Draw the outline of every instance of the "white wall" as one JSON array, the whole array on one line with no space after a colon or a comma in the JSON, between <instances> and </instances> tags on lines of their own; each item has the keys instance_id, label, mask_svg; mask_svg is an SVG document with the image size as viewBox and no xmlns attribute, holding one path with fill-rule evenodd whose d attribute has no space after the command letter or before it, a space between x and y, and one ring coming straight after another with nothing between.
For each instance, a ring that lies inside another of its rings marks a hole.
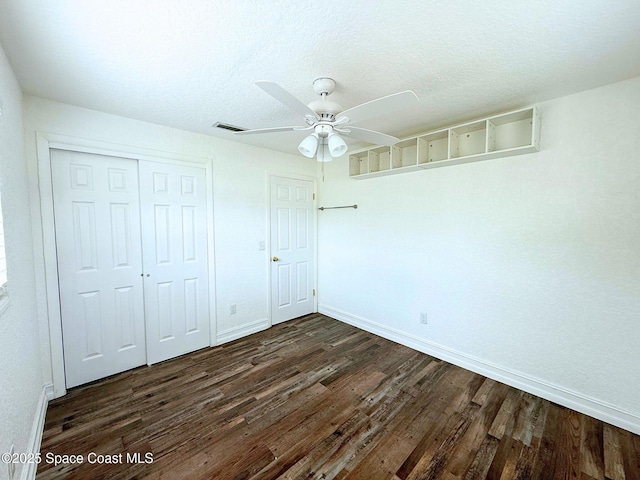
<instances>
[{"instance_id":1,"label":"white wall","mask_svg":"<svg viewBox=\"0 0 640 480\"><path fill-rule=\"evenodd\" d=\"M94 111L30 96L25 96L26 153L31 183L32 211L36 248L42 250L42 231L40 225L40 207L38 191L35 135L37 131L53 133L157 150L160 156L167 156L167 152L213 159L216 306L218 338L228 339L235 334L243 334L252 328L266 328L268 319L268 250L259 251L259 241L267 241L267 212L268 206L267 171L315 176L316 164L311 160L202 135ZM48 350L48 332L43 260L42 256L36 256L36 275L38 290L38 313L42 338L41 348L46 363L44 369L50 383L50 356ZM230 303L237 303L237 314L229 314Z\"/></svg>"},{"instance_id":2,"label":"white wall","mask_svg":"<svg viewBox=\"0 0 640 480\"><path fill-rule=\"evenodd\" d=\"M3 111L0 117L0 186L6 246L10 303L7 310L0 314L0 452L7 452L13 443L17 452L27 452L30 434L43 389L38 341L38 329L35 304L35 288L32 237L29 216L29 203L27 174L24 161L22 113L22 93L4 53L0 46L0 101L3 105ZM0 478L6 478L8 473L6 464L0 464Z\"/></svg>"},{"instance_id":3,"label":"white wall","mask_svg":"<svg viewBox=\"0 0 640 480\"><path fill-rule=\"evenodd\" d=\"M364 180L349 180L346 157L326 165L326 181L319 184L320 205L359 204L359 209L327 211L319 213L319 310L511 383L640 433L640 117L640 77L624 82L542 103L541 152L527 155ZM428 313L428 325L419 324L419 313Z\"/></svg>"}]
</instances>

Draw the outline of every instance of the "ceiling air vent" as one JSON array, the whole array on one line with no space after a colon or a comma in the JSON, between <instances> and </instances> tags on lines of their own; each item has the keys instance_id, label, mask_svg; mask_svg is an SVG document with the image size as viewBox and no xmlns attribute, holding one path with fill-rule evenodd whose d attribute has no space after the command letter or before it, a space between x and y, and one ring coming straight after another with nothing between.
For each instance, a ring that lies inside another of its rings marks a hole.
<instances>
[{"instance_id":1,"label":"ceiling air vent","mask_svg":"<svg viewBox=\"0 0 640 480\"><path fill-rule=\"evenodd\" d=\"M217 122L211 126L222 129L234 132L239 132L247 130L247 129L240 127L220 122Z\"/></svg>"}]
</instances>

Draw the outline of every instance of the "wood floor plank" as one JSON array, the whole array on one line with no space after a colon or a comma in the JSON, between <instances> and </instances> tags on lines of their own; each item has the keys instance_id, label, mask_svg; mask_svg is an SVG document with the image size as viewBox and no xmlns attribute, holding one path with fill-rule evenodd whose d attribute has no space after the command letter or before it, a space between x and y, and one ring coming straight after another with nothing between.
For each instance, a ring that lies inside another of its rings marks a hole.
<instances>
[{"instance_id":1,"label":"wood floor plank","mask_svg":"<svg viewBox=\"0 0 640 480\"><path fill-rule=\"evenodd\" d=\"M440 478L447 473L445 469L449 460L454 456L456 451L460 446L460 440L465 434L475 419L479 409L479 405L471 402L469 402L465 410L458 415L452 417L445 427L441 434L437 436L412 470L407 480L427 480Z\"/></svg>"},{"instance_id":2,"label":"wood floor plank","mask_svg":"<svg viewBox=\"0 0 640 480\"><path fill-rule=\"evenodd\" d=\"M92 479L125 480L141 479L236 480L306 479L373 480L456 479L475 480L500 479L581 479L640 480L640 437L552 403L319 314L312 314L215 348L208 348L150 367L142 367L70 390L67 396L49 403L41 450L44 454L106 454L153 455L153 463L89 463L52 465L44 462L39 465L37 479Z\"/></svg>"},{"instance_id":3,"label":"wood floor plank","mask_svg":"<svg viewBox=\"0 0 640 480\"><path fill-rule=\"evenodd\" d=\"M580 462L581 472L594 478L599 479L604 479L604 458L603 435L603 423L590 417L582 416L581 419L582 428L581 433L581 453Z\"/></svg>"},{"instance_id":4,"label":"wood floor plank","mask_svg":"<svg viewBox=\"0 0 640 480\"><path fill-rule=\"evenodd\" d=\"M619 441L618 429L608 424L603 424L603 431L604 455L604 471L606 479L615 480L625 480L624 463Z\"/></svg>"},{"instance_id":5,"label":"wood floor plank","mask_svg":"<svg viewBox=\"0 0 640 480\"><path fill-rule=\"evenodd\" d=\"M518 461L521 455L522 450L526 447L518 440L511 438L509 444L510 448L506 452L505 460L501 474L500 480L511 480L516 478L516 473Z\"/></svg>"},{"instance_id":6,"label":"wood floor plank","mask_svg":"<svg viewBox=\"0 0 640 480\"><path fill-rule=\"evenodd\" d=\"M488 473L500 444L500 440L491 435L487 434L479 447L475 456L472 460L463 478L466 480L480 480L488 478Z\"/></svg>"},{"instance_id":7,"label":"wood floor plank","mask_svg":"<svg viewBox=\"0 0 640 480\"><path fill-rule=\"evenodd\" d=\"M450 461L447 471L453 475L459 477L463 476L474 459L478 450L486 437L494 419L498 411L505 399L509 389L506 385L495 383L490 390L485 394L477 395L472 399L472 403L480 406L477 417L472 423L462 439L461 440L461 447L457 451L454 458ZM483 403L478 403L473 400L478 400ZM484 381L483 386L488 382Z\"/></svg>"},{"instance_id":8,"label":"wood floor plank","mask_svg":"<svg viewBox=\"0 0 640 480\"><path fill-rule=\"evenodd\" d=\"M560 427L559 424L563 408L555 404L549 404L543 430L541 437L535 466L533 471L532 478L538 480L554 478L556 470L556 466L559 452L562 447L558 444L557 437L557 433Z\"/></svg>"},{"instance_id":9,"label":"wood floor plank","mask_svg":"<svg viewBox=\"0 0 640 480\"><path fill-rule=\"evenodd\" d=\"M633 441L638 439L638 436L625 431L619 430L619 441L623 458L625 475L627 479L640 479L640 448L636 448ZM636 446L640 446L640 442L636 442Z\"/></svg>"},{"instance_id":10,"label":"wood floor plank","mask_svg":"<svg viewBox=\"0 0 640 480\"><path fill-rule=\"evenodd\" d=\"M581 430L581 421L580 414L570 409L565 409L560 411L557 420L558 425L556 441L558 445L556 459L556 468L554 478L558 480L579 478L580 472Z\"/></svg>"}]
</instances>

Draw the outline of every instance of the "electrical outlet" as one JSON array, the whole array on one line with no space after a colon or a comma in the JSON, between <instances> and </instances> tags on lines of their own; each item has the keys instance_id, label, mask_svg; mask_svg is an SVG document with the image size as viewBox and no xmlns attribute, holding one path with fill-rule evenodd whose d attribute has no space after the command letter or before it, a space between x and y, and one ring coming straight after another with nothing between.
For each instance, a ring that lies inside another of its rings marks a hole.
<instances>
[{"instance_id":1,"label":"electrical outlet","mask_svg":"<svg viewBox=\"0 0 640 480\"><path fill-rule=\"evenodd\" d=\"M428 323L427 314L426 312L421 312L420 315L420 323L425 324L427 324Z\"/></svg>"},{"instance_id":2,"label":"electrical outlet","mask_svg":"<svg viewBox=\"0 0 640 480\"><path fill-rule=\"evenodd\" d=\"M15 450L15 446L12 444L9 452L11 457L10 459L11 461L7 464L8 466L8 470L9 480L13 479L15 475L16 464L12 462Z\"/></svg>"},{"instance_id":3,"label":"electrical outlet","mask_svg":"<svg viewBox=\"0 0 640 480\"><path fill-rule=\"evenodd\" d=\"M230 310L230 314L235 314L237 309L235 302L234 304L231 304L230 307L229 312Z\"/></svg>"}]
</instances>

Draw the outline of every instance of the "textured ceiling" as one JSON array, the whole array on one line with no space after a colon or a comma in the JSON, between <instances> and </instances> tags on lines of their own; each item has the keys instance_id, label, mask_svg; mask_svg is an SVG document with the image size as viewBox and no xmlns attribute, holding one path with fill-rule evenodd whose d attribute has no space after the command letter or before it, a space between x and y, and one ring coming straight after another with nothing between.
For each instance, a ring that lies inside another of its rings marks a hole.
<instances>
[{"instance_id":1,"label":"textured ceiling","mask_svg":"<svg viewBox=\"0 0 640 480\"><path fill-rule=\"evenodd\" d=\"M210 127L216 121L252 128L302 124L301 120L253 84L258 80L273 80L306 103L315 99L311 81L323 75L335 78L338 87L331 98L345 108L402 90L413 89L420 98L419 106L359 125L401 136L529 104L640 75L640 0L494 0L421 1L327 0L320 2L285 0L222 1L208 0L0 0L0 39L25 93L115 114L293 153L302 134L292 133L240 137Z\"/></svg>"}]
</instances>

